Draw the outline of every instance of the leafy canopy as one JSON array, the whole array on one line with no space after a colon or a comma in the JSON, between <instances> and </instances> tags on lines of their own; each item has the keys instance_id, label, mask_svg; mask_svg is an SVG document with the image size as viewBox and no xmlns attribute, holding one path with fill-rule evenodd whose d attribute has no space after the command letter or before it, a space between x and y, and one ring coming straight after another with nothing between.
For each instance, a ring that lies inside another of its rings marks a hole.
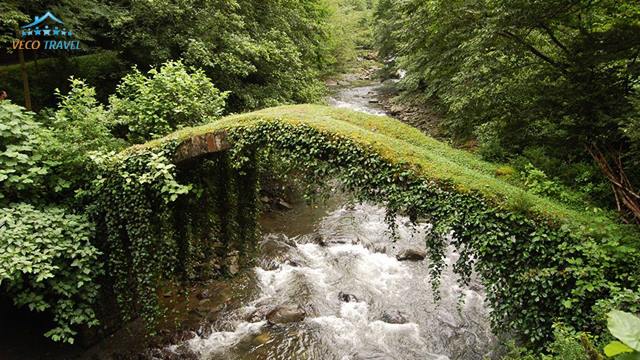
<instances>
[{"instance_id":1,"label":"leafy canopy","mask_svg":"<svg viewBox=\"0 0 640 360\"><path fill-rule=\"evenodd\" d=\"M454 0L409 0L405 1L381 1L378 6L378 45L382 54L395 68L406 70L406 77L400 82L405 93L418 93L428 95L445 116L444 126L454 140L478 139L478 151L486 158L494 160L510 160L522 155L546 173L573 185L579 177L586 178L585 183L605 183L605 194L598 199L608 205L614 200L605 174L616 187L617 197L629 196L629 202L636 202L640 164L638 148L638 108L640 69L637 61L640 48L640 4L634 1L590 0L564 1L488 0L473 1ZM591 157L599 161L596 167ZM608 170L602 159L609 162Z\"/></svg>"}]
</instances>

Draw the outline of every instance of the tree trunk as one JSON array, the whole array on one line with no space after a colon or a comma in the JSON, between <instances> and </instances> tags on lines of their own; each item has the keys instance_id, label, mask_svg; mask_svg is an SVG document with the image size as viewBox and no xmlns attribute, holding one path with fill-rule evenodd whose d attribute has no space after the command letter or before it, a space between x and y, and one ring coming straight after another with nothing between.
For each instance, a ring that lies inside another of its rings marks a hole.
<instances>
[{"instance_id":1,"label":"tree trunk","mask_svg":"<svg viewBox=\"0 0 640 360\"><path fill-rule=\"evenodd\" d=\"M616 205L619 211L628 213L632 217L635 222L640 224L640 197L639 192L635 190L633 185L629 180L625 173L622 161L621 151L610 151L606 154L598 148L594 143L586 147L592 157L601 170L611 183L616 201Z\"/></svg>"},{"instance_id":2,"label":"tree trunk","mask_svg":"<svg viewBox=\"0 0 640 360\"><path fill-rule=\"evenodd\" d=\"M24 57L24 53L22 49L18 49L18 53L20 65L23 84L23 91L25 106L26 109L30 111L32 110L32 107L30 94L30 90L27 70ZM20 36L20 32L18 28L16 28L16 33L19 38Z\"/></svg>"}]
</instances>

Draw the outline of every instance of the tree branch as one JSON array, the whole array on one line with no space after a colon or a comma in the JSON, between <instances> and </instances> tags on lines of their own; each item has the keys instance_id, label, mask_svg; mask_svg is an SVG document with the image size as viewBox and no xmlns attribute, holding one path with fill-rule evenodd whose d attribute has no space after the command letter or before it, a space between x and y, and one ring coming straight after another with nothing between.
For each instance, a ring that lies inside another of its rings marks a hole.
<instances>
[{"instance_id":1,"label":"tree branch","mask_svg":"<svg viewBox=\"0 0 640 360\"><path fill-rule=\"evenodd\" d=\"M512 33L508 31L502 31L497 34L510 39L523 46L530 52L550 65L559 70L564 74L567 74L566 68L567 66L566 64L562 64L555 61L545 54L524 40Z\"/></svg>"},{"instance_id":2,"label":"tree branch","mask_svg":"<svg viewBox=\"0 0 640 360\"><path fill-rule=\"evenodd\" d=\"M622 204L628 212L632 215L636 222L640 223L640 197L631 184L624 171L624 170L619 150L617 156L613 150L612 150L609 158L613 157L613 161L610 162L606 155L594 144L586 145L587 150L603 173L611 183L618 209L620 210Z\"/></svg>"},{"instance_id":3,"label":"tree branch","mask_svg":"<svg viewBox=\"0 0 640 360\"><path fill-rule=\"evenodd\" d=\"M567 47L556 37L554 33L547 25L542 22L538 25L543 29L544 29L546 33L554 44L564 51L566 54L570 54L570 53Z\"/></svg>"}]
</instances>

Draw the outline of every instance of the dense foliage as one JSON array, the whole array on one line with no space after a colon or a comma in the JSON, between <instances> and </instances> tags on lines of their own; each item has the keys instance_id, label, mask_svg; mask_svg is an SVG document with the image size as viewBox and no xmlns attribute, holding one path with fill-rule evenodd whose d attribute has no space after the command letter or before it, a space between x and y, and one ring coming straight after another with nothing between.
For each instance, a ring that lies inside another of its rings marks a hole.
<instances>
[{"instance_id":1,"label":"dense foliage","mask_svg":"<svg viewBox=\"0 0 640 360\"><path fill-rule=\"evenodd\" d=\"M7 101L0 101L0 227L3 233L1 245L13 261L3 261L2 283L13 298L16 305L52 313L58 327L47 333L52 339L73 342L79 325L96 325L94 311L98 282L109 283L117 272L103 280L97 273L106 259L98 257L97 248L106 246L96 240L93 223L85 216L72 213L87 213L87 206L95 207L95 194L101 182L102 164L116 152L129 144L160 136L184 126L212 120L223 110L225 94L216 89L202 72L192 71L180 63L170 62L146 75L136 71L124 79L106 106L97 101L95 89L81 80L71 79L69 93L56 92L59 104L56 110L39 116ZM150 175L143 177L124 177L140 187L166 179L170 180L173 173L165 158L156 158L148 164ZM169 182L164 189L168 192L175 191L163 208L191 187ZM136 291L145 292L144 300L153 301L153 288L140 285ZM144 258L140 264L151 267L157 264ZM109 253L109 259L117 263L117 258ZM170 253L173 247L160 247ZM121 215L130 212L117 208ZM120 288L123 294L130 289Z\"/></svg>"},{"instance_id":2,"label":"dense foliage","mask_svg":"<svg viewBox=\"0 0 640 360\"><path fill-rule=\"evenodd\" d=\"M126 9L112 20L113 30L119 37L118 47L124 52L126 58L141 66L157 64L172 59L183 58L186 64L201 67L220 89L231 92L230 103L232 110L248 109L275 105L284 102L307 102L318 100L323 91L317 77L326 65L327 51L325 47L327 10L322 1L314 0L261 1L241 0L193 0L178 2L153 2L132 0L126 2Z\"/></svg>"},{"instance_id":3,"label":"dense foliage","mask_svg":"<svg viewBox=\"0 0 640 360\"><path fill-rule=\"evenodd\" d=\"M213 85L211 81L201 70L189 71L179 62L167 62L158 69L151 69L146 76L136 69L124 77L118 86L115 95L110 97L109 115L112 119L110 126L115 127L114 131L132 143L139 143L164 135L181 127L196 125L214 120L223 112L228 92L221 92Z\"/></svg>"},{"instance_id":4,"label":"dense foliage","mask_svg":"<svg viewBox=\"0 0 640 360\"><path fill-rule=\"evenodd\" d=\"M46 167L40 166L43 160L42 147L42 139L39 135L40 125L33 120L33 114L26 112L20 107L7 102L0 102L0 190L0 205L14 201L29 189L36 188L42 184L44 176L48 171Z\"/></svg>"},{"instance_id":5,"label":"dense foliage","mask_svg":"<svg viewBox=\"0 0 640 360\"><path fill-rule=\"evenodd\" d=\"M94 89L81 80L71 78L71 90L66 94L56 91L59 103L58 109L45 122L48 126L49 136L44 147L50 170L50 175L48 179L49 191L48 197L50 201L56 198L65 199L73 199L74 192L85 187L87 183L95 176L90 159L90 154L97 152L106 152L119 150L126 145L126 141L114 137L109 129L110 121L109 112L96 99L96 94Z\"/></svg>"},{"instance_id":6,"label":"dense foliage","mask_svg":"<svg viewBox=\"0 0 640 360\"><path fill-rule=\"evenodd\" d=\"M373 11L375 7L376 1L370 0L327 0L328 5L330 12L330 16L328 20L330 25L330 35L326 40L326 45L329 50L329 62L331 66L330 70L335 71L345 72L357 62L357 50L362 49L373 49L372 33L374 28L373 23Z\"/></svg>"},{"instance_id":7,"label":"dense foliage","mask_svg":"<svg viewBox=\"0 0 640 360\"><path fill-rule=\"evenodd\" d=\"M640 182L637 124L639 67L637 61L640 45L640 5L633 1L510 1L494 0L478 1L411 0L407 1L381 1L378 7L378 40L382 55L398 69L406 70L406 76L401 83L405 92L425 94L438 104L445 117L443 125L457 141L477 138L480 153L492 160L512 160L522 156L545 172L589 193L602 204L616 205L640 220L638 189ZM594 183L606 186L593 187Z\"/></svg>"},{"instance_id":8,"label":"dense foliage","mask_svg":"<svg viewBox=\"0 0 640 360\"><path fill-rule=\"evenodd\" d=\"M169 161L174 144L169 144L165 150L158 152L145 151L123 159L103 159L99 161L101 172L92 189L95 200L91 206L91 212L104 233L96 240L107 256L107 266L122 317L127 320L139 315L143 318L150 332L154 332L154 326L164 315L158 301L158 292L165 283L172 280L189 280L196 276L219 274L220 269L212 266L211 262L234 253L246 258L255 242L257 230L257 183L254 163L244 166L232 165L225 154L212 156L198 163L177 167Z\"/></svg>"},{"instance_id":9,"label":"dense foliage","mask_svg":"<svg viewBox=\"0 0 640 360\"><path fill-rule=\"evenodd\" d=\"M15 306L25 306L36 312L49 311L53 316L55 327L44 334L54 340L73 343L79 325L97 325L97 320L93 308L98 292L97 279L101 272L102 266L98 260L99 252L91 243L93 235L93 225L83 216L67 214L64 209L56 208L37 209L27 204L17 204L8 208L0 208L0 283L12 297Z\"/></svg>"},{"instance_id":10,"label":"dense foliage","mask_svg":"<svg viewBox=\"0 0 640 360\"><path fill-rule=\"evenodd\" d=\"M12 1L0 3L0 46L9 47L14 37L16 26L25 24L32 18L49 10L63 19L81 41L83 50L80 54L98 52L90 57L68 57L56 52L27 53L28 67L28 74L32 77L31 86L35 90L32 97L36 108L53 105L52 91L71 74L87 79L97 90L100 100L113 91L114 85L128 67L135 65L143 71L169 61L183 59L185 64L200 67L219 89L231 92L228 111L238 111L286 103L319 101L325 92L319 77L333 72L353 57L353 36L357 29L351 24L357 19L345 18L342 11L346 8L362 8L362 4L372 2L364 0L342 0L336 1L314 0L263 1L241 0L200 0L152 2L139 0L79 1L60 0L52 2L32 1ZM22 104L22 86L19 66L0 67L0 78L7 81L4 86L13 100ZM14 51L6 60L18 61ZM91 60L97 58L101 60L97 68ZM46 57L48 61L36 60L38 56Z\"/></svg>"},{"instance_id":11,"label":"dense foliage","mask_svg":"<svg viewBox=\"0 0 640 360\"><path fill-rule=\"evenodd\" d=\"M54 91L58 89L64 93L70 91L70 84L68 80L72 76L78 79L82 79L96 89L96 98L105 103L109 95L114 91L117 83L129 67L120 60L115 51L105 51L98 53L65 58L48 58L27 62L26 67L29 78L31 97L33 109L42 109L46 107L54 107L58 101ZM0 78L1 90L6 91L10 100L17 104L24 105L23 84L19 64L0 66Z\"/></svg>"},{"instance_id":12,"label":"dense foliage","mask_svg":"<svg viewBox=\"0 0 640 360\"><path fill-rule=\"evenodd\" d=\"M301 1L201 0L152 2L137 0L97 0L21 1L10 0L0 4L0 44L8 53L0 57L2 63L17 63L17 52L10 48L17 28L47 11L51 11L63 20L81 42L82 50L73 54L53 51L26 52L26 72L30 79L31 97L34 110L55 105L54 89L60 87L66 92L65 80L72 75L85 80L96 89L99 100L104 102L126 70L135 64L143 71L169 61L183 60L185 64L201 68L220 90L231 92L228 111L238 111L287 103L320 101L325 90L319 78L344 68L345 64L355 59L354 46L366 43L368 14L374 2L370 0L305 0ZM14 103L24 104L22 76L19 64L0 67L0 83Z\"/></svg>"}]
</instances>

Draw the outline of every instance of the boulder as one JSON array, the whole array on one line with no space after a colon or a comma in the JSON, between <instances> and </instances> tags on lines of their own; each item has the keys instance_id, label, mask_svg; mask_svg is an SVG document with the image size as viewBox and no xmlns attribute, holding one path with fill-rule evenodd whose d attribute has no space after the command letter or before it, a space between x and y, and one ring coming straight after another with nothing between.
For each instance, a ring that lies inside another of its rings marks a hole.
<instances>
[{"instance_id":1,"label":"boulder","mask_svg":"<svg viewBox=\"0 0 640 360\"><path fill-rule=\"evenodd\" d=\"M290 210L294 207L283 199L278 199L277 203L276 204L280 210Z\"/></svg>"},{"instance_id":2,"label":"boulder","mask_svg":"<svg viewBox=\"0 0 640 360\"><path fill-rule=\"evenodd\" d=\"M418 249L405 249L400 252L400 253L396 255L396 259L400 261L419 261L424 260L427 254L426 251Z\"/></svg>"},{"instance_id":3,"label":"boulder","mask_svg":"<svg viewBox=\"0 0 640 360\"><path fill-rule=\"evenodd\" d=\"M314 233L311 237L309 241L311 243L316 244L323 247L327 245L326 242L321 234L317 233Z\"/></svg>"},{"instance_id":4,"label":"boulder","mask_svg":"<svg viewBox=\"0 0 640 360\"><path fill-rule=\"evenodd\" d=\"M280 305L271 310L266 316L266 318L270 323L279 324L285 324L289 323L302 321L306 316L306 312L298 305Z\"/></svg>"},{"instance_id":5,"label":"boulder","mask_svg":"<svg viewBox=\"0 0 640 360\"><path fill-rule=\"evenodd\" d=\"M408 321L405 315L399 311L388 311L383 314L381 318L381 321L391 324L403 324L408 323Z\"/></svg>"},{"instance_id":6,"label":"boulder","mask_svg":"<svg viewBox=\"0 0 640 360\"><path fill-rule=\"evenodd\" d=\"M357 297L355 295L342 292L341 290L338 295L339 300L342 302L357 302L359 301Z\"/></svg>"},{"instance_id":7,"label":"boulder","mask_svg":"<svg viewBox=\"0 0 640 360\"><path fill-rule=\"evenodd\" d=\"M244 319L248 322L254 323L255 322L262 321L266 316L272 309L268 306L261 306L256 308L256 309L245 316Z\"/></svg>"}]
</instances>

